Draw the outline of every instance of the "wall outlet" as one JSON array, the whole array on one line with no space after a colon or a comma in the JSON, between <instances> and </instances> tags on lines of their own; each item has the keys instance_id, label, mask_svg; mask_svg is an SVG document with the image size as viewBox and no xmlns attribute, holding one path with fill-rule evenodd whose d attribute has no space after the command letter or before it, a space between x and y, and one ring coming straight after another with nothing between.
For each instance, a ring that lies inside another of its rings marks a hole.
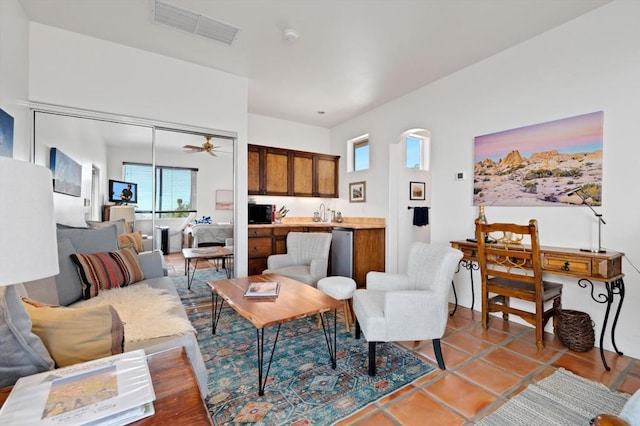
<instances>
[{"instance_id":1,"label":"wall outlet","mask_svg":"<svg viewBox=\"0 0 640 426\"><path fill-rule=\"evenodd\" d=\"M465 178L465 173L463 172L456 172L455 175L455 180L464 180Z\"/></svg>"}]
</instances>

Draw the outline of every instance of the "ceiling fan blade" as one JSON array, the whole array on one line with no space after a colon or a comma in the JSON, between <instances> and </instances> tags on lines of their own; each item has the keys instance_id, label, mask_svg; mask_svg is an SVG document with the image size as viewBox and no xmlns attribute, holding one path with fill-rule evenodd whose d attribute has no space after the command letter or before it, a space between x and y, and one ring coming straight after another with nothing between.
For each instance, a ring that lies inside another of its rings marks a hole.
<instances>
[{"instance_id":1,"label":"ceiling fan blade","mask_svg":"<svg viewBox=\"0 0 640 426\"><path fill-rule=\"evenodd\" d=\"M188 150L201 151L204 149L200 146L192 145L185 145L184 144L183 149Z\"/></svg>"},{"instance_id":2,"label":"ceiling fan blade","mask_svg":"<svg viewBox=\"0 0 640 426\"><path fill-rule=\"evenodd\" d=\"M212 156L218 157L217 156L217 155L213 150L209 150L208 153Z\"/></svg>"}]
</instances>

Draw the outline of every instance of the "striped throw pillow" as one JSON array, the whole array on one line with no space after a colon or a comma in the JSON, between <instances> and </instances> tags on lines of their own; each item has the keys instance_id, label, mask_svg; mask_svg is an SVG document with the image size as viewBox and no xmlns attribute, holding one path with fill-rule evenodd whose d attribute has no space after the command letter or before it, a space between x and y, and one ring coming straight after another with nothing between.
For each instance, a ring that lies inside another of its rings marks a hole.
<instances>
[{"instance_id":1,"label":"striped throw pillow","mask_svg":"<svg viewBox=\"0 0 640 426\"><path fill-rule=\"evenodd\" d=\"M137 232L133 233L123 234L118 236L118 245L120 249L124 248L128 246L133 245L137 253L144 251L143 239L141 232Z\"/></svg>"},{"instance_id":2,"label":"striped throw pillow","mask_svg":"<svg viewBox=\"0 0 640 426\"><path fill-rule=\"evenodd\" d=\"M144 279L144 274L138 260L138 256L135 250L131 248L125 248L111 253L112 258L119 264L124 276L124 282L121 286L126 286L142 280Z\"/></svg>"},{"instance_id":3,"label":"striped throw pillow","mask_svg":"<svg viewBox=\"0 0 640 426\"><path fill-rule=\"evenodd\" d=\"M145 278L137 258L137 254L133 249L127 248L113 252L104 252L92 254L71 254L71 259L76 266L81 281L83 286L83 296L85 300L97 296L100 290L107 290L113 288L126 286Z\"/></svg>"}]
</instances>

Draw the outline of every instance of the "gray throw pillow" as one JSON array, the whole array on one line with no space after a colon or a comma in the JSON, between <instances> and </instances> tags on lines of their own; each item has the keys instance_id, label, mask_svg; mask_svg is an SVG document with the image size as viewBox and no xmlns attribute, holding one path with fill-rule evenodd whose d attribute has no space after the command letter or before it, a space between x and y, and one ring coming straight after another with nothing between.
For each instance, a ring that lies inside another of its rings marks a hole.
<instances>
[{"instance_id":1,"label":"gray throw pillow","mask_svg":"<svg viewBox=\"0 0 640 426\"><path fill-rule=\"evenodd\" d=\"M92 229L101 229L112 225L116 225L117 237L128 232L125 221L125 219L118 219L120 220L102 222L96 221L86 221L88 227Z\"/></svg>"},{"instance_id":2,"label":"gray throw pillow","mask_svg":"<svg viewBox=\"0 0 640 426\"><path fill-rule=\"evenodd\" d=\"M54 362L39 337L31 332L32 323L14 286L0 287L0 349L0 387L12 386L21 377L53 369Z\"/></svg>"},{"instance_id":3,"label":"gray throw pillow","mask_svg":"<svg viewBox=\"0 0 640 426\"><path fill-rule=\"evenodd\" d=\"M117 236L116 231L116 225L112 223L108 227L97 229L57 229L57 236L58 240L69 238L77 253L88 254L92 254L102 252L106 252L118 250Z\"/></svg>"},{"instance_id":4,"label":"gray throw pillow","mask_svg":"<svg viewBox=\"0 0 640 426\"><path fill-rule=\"evenodd\" d=\"M77 252L69 238L58 239L58 259L60 272L55 278L58 297L58 305L67 306L79 300L83 299L83 287L75 266L72 261L70 256Z\"/></svg>"}]
</instances>

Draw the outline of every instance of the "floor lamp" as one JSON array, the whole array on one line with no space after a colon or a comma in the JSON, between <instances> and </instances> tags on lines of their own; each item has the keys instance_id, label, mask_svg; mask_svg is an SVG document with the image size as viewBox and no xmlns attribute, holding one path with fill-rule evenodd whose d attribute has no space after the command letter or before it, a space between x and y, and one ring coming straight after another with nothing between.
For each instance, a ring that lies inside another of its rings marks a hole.
<instances>
[{"instance_id":1,"label":"floor lamp","mask_svg":"<svg viewBox=\"0 0 640 426\"><path fill-rule=\"evenodd\" d=\"M571 191L566 194L567 196L576 195L582 200L581 205L586 205L594 214L598 220L598 249L580 249L580 251L596 253L606 253L606 250L602 248L601 243L601 225L606 224L602 217L602 214L596 212L590 204L586 202L586 198L581 192L581 188L578 188Z\"/></svg>"}]
</instances>

